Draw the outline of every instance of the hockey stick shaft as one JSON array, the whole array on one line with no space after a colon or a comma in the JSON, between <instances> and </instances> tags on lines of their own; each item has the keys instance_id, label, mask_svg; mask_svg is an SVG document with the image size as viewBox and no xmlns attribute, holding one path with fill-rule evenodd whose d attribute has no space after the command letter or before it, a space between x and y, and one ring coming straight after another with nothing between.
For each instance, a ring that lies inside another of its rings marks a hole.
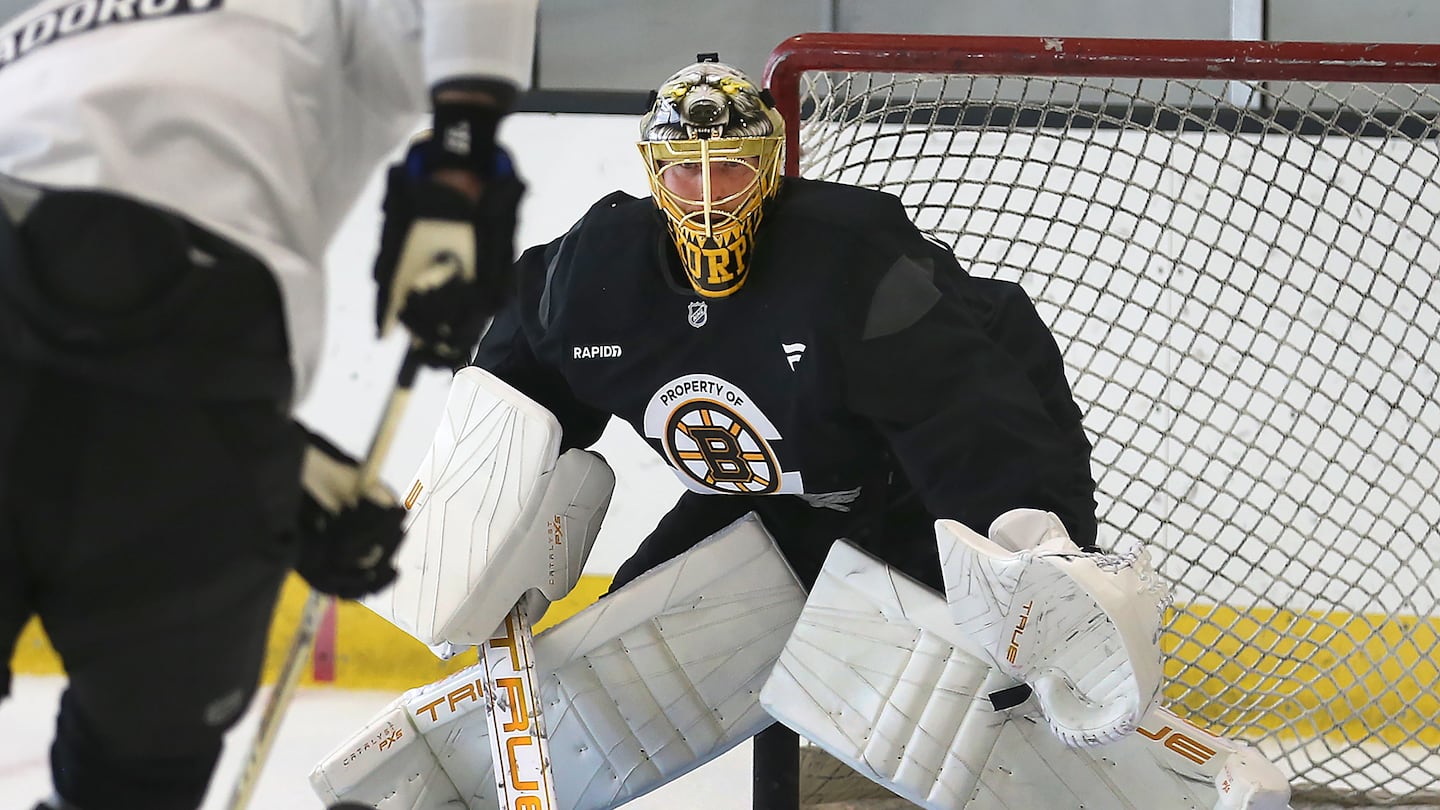
<instances>
[{"instance_id":1,"label":"hockey stick shaft","mask_svg":"<svg viewBox=\"0 0 1440 810\"><path fill-rule=\"evenodd\" d=\"M304 669L312 653L319 625L334 598L311 589L303 606L300 618L275 684L263 708L256 734L234 788L227 810L243 810L248 806ZM376 482L408 403L420 365L416 351L407 351L369 450L360 467L358 492L363 492Z\"/></svg>"},{"instance_id":2,"label":"hockey stick shaft","mask_svg":"<svg viewBox=\"0 0 1440 810\"><path fill-rule=\"evenodd\" d=\"M407 352L397 375L396 383L390 394L385 410L359 472L357 492L362 493L379 480L380 472L410 399L414 382L421 365L417 352L413 349Z\"/></svg>"},{"instance_id":3,"label":"hockey stick shaft","mask_svg":"<svg viewBox=\"0 0 1440 810\"><path fill-rule=\"evenodd\" d=\"M262 711L258 727L228 806L229 810L242 810L247 807L256 786L304 668L312 652L318 626L331 599L318 591L311 590L302 609L300 619L287 651L275 684Z\"/></svg>"},{"instance_id":4,"label":"hockey stick shaft","mask_svg":"<svg viewBox=\"0 0 1440 810\"><path fill-rule=\"evenodd\" d=\"M481 646L480 657L483 664L486 711L490 725L489 738L500 810L554 810L558 807L539 688L539 679L534 653L532 630L523 599L511 609L492 638Z\"/></svg>"}]
</instances>

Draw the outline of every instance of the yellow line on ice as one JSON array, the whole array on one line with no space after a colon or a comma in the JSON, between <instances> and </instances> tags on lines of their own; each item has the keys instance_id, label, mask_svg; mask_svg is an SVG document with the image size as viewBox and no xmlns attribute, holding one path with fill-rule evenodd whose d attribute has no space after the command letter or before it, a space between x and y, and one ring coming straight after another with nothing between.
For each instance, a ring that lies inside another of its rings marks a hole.
<instances>
[{"instance_id":1,"label":"yellow line on ice","mask_svg":"<svg viewBox=\"0 0 1440 810\"><path fill-rule=\"evenodd\" d=\"M1354 741L1367 739L1393 746L1421 744L1433 750L1440 745L1440 618L1260 609L1243 612L1227 606L1192 604L1178 610L1161 641L1166 653L1166 697L1179 711L1250 739L1269 734L1311 740L1326 737Z\"/></svg>"},{"instance_id":2,"label":"yellow line on ice","mask_svg":"<svg viewBox=\"0 0 1440 810\"><path fill-rule=\"evenodd\" d=\"M424 646L356 602L340 602L337 617L335 680L327 685L344 688L400 691L433 682L476 661L473 651L446 662L440 661ZM298 622L308 589L293 575L284 588L272 623L263 678L272 683ZM11 663L14 672L24 674L61 674L64 669L37 621L32 621L22 634ZM536 633L574 614L595 601L609 587L609 576L585 575L567 598L553 604L535 628ZM314 685L308 667L301 685ZM165 667L171 662L155 661L155 667Z\"/></svg>"}]
</instances>

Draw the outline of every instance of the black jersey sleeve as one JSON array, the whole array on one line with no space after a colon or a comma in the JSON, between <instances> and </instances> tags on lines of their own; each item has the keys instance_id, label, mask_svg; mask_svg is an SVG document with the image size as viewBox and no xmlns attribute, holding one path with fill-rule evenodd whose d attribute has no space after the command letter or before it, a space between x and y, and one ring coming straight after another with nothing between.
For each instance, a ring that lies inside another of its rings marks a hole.
<instances>
[{"instance_id":1,"label":"black jersey sleeve","mask_svg":"<svg viewBox=\"0 0 1440 810\"><path fill-rule=\"evenodd\" d=\"M871 419L886 438L901 467L932 514L958 520L982 534L996 517L1013 508L1041 508L1057 513L1079 546L1094 546L1096 534L1094 483L1090 468L1090 450L1053 336L1019 285L968 277L948 249L928 241L906 221L891 238L882 239L871 258L883 267L867 301L857 302L853 340L846 352L846 393L851 409Z\"/></svg>"},{"instance_id":2,"label":"black jersey sleeve","mask_svg":"<svg viewBox=\"0 0 1440 810\"><path fill-rule=\"evenodd\" d=\"M532 347L532 336L545 327L527 314L536 311L546 272L546 252L557 247L553 245L533 247L524 253L516 264L518 291L497 315L480 343L472 364L489 371L549 410L557 418L563 429L562 450L577 447L586 448L599 440L609 420L609 414L586 405L575 396L559 370L541 361Z\"/></svg>"}]
</instances>

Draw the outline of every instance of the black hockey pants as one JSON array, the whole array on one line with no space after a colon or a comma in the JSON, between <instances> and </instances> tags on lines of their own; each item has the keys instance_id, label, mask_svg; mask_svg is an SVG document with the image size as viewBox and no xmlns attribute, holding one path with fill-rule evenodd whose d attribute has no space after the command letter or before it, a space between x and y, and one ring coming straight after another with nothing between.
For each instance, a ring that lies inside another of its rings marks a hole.
<instances>
[{"instance_id":1,"label":"black hockey pants","mask_svg":"<svg viewBox=\"0 0 1440 810\"><path fill-rule=\"evenodd\" d=\"M265 268L222 242L179 223L177 241L150 247L125 235L155 232L144 211L123 204L111 209L92 198L78 201L90 216L72 222L67 235L53 230L54 216L29 232L12 226L0 248L0 424L0 650L8 661L18 634L32 615L39 616L68 673L50 760L60 796L87 810L191 810L199 806L220 751L223 732L237 720L255 693L273 606L294 555L289 530L297 508L303 437L288 416L289 370L278 292ZM107 273L124 274L148 255L164 273L163 285L143 284L96 298L94 307L44 309L44 298L16 301L16 290L51 293L99 256ZM124 312L99 312L106 302L122 301L133 292L136 306ZM67 255L63 239L73 239L81 261L66 268ZM9 664L0 670L0 697L9 691ZM180 260L194 246L201 251L193 268Z\"/></svg>"},{"instance_id":2,"label":"black hockey pants","mask_svg":"<svg viewBox=\"0 0 1440 810\"><path fill-rule=\"evenodd\" d=\"M649 570L681 554L751 511L756 513L806 590L814 584L835 539L844 537L919 582L942 593L944 589L933 531L933 518L918 508L871 507L867 499L863 507L850 512L818 509L795 497L777 496L707 495L686 491L619 568L608 591L614 591Z\"/></svg>"}]
</instances>

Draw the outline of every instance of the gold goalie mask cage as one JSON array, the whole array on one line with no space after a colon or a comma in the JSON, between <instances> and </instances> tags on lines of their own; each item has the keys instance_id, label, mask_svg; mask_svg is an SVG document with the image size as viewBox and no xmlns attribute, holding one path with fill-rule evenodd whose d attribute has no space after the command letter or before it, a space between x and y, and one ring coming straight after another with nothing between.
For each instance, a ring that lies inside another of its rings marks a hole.
<instances>
[{"instance_id":1,"label":"gold goalie mask cage","mask_svg":"<svg viewBox=\"0 0 1440 810\"><path fill-rule=\"evenodd\" d=\"M661 84L650 112L642 120L639 148L645 161L655 204L664 216L691 285L702 297L721 298L737 292L746 281L757 229L766 203L778 193L783 152L784 124L768 94L758 89L744 74L717 61L714 54L700 54L696 63L679 71Z\"/></svg>"}]
</instances>

